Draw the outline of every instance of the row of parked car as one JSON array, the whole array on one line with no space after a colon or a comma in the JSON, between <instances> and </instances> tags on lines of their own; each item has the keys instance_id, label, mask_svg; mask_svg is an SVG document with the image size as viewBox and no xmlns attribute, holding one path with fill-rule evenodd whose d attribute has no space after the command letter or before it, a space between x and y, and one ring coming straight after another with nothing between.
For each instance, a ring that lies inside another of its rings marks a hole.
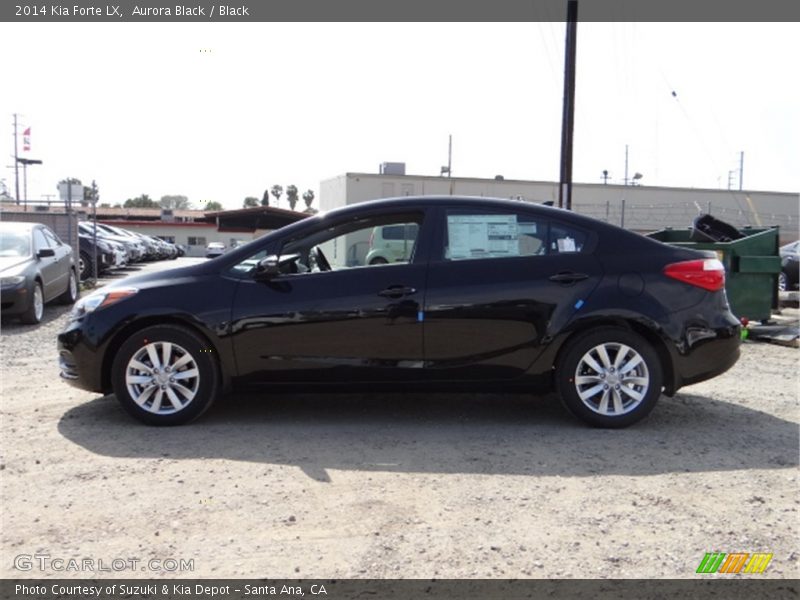
<instances>
[{"instance_id":1,"label":"row of parked car","mask_svg":"<svg viewBox=\"0 0 800 600\"><path fill-rule=\"evenodd\" d=\"M134 263L159 260L174 259L185 254L183 247L155 237L113 226L89 221L79 223L79 271L81 280L90 278L114 268L121 268ZM97 272L96 274L93 256L96 249Z\"/></svg>"}]
</instances>

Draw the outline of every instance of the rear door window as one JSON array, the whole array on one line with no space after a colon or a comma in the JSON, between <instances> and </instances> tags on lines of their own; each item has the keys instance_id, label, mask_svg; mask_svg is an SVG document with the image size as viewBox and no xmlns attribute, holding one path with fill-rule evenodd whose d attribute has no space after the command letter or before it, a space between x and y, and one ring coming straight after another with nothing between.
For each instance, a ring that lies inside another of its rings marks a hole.
<instances>
[{"instance_id":1,"label":"rear door window","mask_svg":"<svg viewBox=\"0 0 800 600\"><path fill-rule=\"evenodd\" d=\"M446 211L443 256L445 260L491 259L534 256L542 256L583 252L589 235L584 231L562 223L558 223L523 212L509 211L470 211L450 209Z\"/></svg>"}]
</instances>

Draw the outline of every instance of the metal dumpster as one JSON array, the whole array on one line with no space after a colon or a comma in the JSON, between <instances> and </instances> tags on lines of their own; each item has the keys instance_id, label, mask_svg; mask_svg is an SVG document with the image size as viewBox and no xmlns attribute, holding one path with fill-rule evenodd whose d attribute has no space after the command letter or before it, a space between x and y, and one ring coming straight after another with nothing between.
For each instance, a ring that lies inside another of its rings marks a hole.
<instances>
[{"instance_id":1,"label":"metal dumpster","mask_svg":"<svg viewBox=\"0 0 800 600\"><path fill-rule=\"evenodd\" d=\"M779 227L758 228L746 227L737 231L742 234L743 238L725 242L692 242L693 228L682 230L665 229L648 234L649 237L668 244L702 250L713 250L724 264L726 271L726 292L733 314L740 318L745 318L752 321L765 321L770 318L772 309L778 306L777 285L777 278L781 268L781 262L779 254Z\"/></svg>"}]
</instances>

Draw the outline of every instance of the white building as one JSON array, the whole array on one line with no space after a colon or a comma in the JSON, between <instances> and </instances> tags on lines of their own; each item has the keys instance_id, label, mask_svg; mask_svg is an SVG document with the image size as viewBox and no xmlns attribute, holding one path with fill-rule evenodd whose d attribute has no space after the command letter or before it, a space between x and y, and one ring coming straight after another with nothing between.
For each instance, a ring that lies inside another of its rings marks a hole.
<instances>
[{"instance_id":1,"label":"white building","mask_svg":"<svg viewBox=\"0 0 800 600\"><path fill-rule=\"evenodd\" d=\"M781 244L798 239L798 214L800 210L800 194L795 193L687 188L655 187L637 185L593 184L575 183L573 187L573 208L575 212L638 231L653 231L670 227L678 229L688 227L699 213L707 213L738 227L780 226ZM449 195L509 198L538 203L551 202L557 206L559 183L551 182L503 179L500 175L494 179L466 178L395 174L346 173L320 183L320 209L324 211L351 204L381 198L417 195ZM366 249L366 239L347 239L348 248L336 249L337 253L343 251L356 252L361 259ZM404 171L402 163L391 165Z\"/></svg>"}]
</instances>

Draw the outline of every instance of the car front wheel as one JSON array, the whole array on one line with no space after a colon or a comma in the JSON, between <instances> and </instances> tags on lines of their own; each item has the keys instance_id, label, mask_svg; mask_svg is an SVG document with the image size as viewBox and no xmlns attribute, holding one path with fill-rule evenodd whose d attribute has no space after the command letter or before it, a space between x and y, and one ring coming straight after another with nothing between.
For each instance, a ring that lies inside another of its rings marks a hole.
<instances>
[{"instance_id":1,"label":"car front wheel","mask_svg":"<svg viewBox=\"0 0 800 600\"><path fill-rule=\"evenodd\" d=\"M36 280L33 285L30 304L27 310L20 317L22 322L28 324L36 324L40 323L43 317L44 307L44 299L42 285Z\"/></svg>"},{"instance_id":2,"label":"car front wheel","mask_svg":"<svg viewBox=\"0 0 800 600\"><path fill-rule=\"evenodd\" d=\"M210 347L197 334L183 327L171 325L160 325L146 328L134 334L123 343L112 365L112 385L117 398L128 413L144 423L154 425L179 425L187 423L198 417L210 407L219 392L219 378L217 365Z\"/></svg>"},{"instance_id":3,"label":"car front wheel","mask_svg":"<svg viewBox=\"0 0 800 600\"><path fill-rule=\"evenodd\" d=\"M654 407L662 391L662 370L658 355L649 343L637 334L621 328L605 328L578 335L568 345L556 367L556 383L558 393L568 410L578 418L595 427L615 428L626 427L646 417Z\"/></svg>"}]
</instances>

